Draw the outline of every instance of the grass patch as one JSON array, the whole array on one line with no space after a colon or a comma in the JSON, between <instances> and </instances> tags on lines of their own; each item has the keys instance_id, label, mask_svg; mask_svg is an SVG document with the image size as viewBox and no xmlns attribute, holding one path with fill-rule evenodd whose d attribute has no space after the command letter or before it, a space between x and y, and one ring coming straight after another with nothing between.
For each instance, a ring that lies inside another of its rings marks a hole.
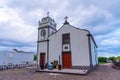
<instances>
[{"instance_id":1,"label":"grass patch","mask_svg":"<svg viewBox=\"0 0 120 80\"><path fill-rule=\"evenodd\" d=\"M108 62L99 62L99 64L106 64Z\"/></svg>"}]
</instances>

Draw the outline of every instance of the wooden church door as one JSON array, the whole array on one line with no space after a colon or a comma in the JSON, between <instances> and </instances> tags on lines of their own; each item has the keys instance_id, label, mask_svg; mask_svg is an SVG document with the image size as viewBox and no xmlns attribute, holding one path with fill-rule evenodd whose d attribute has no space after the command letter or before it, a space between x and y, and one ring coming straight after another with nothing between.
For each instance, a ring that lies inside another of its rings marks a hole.
<instances>
[{"instance_id":1,"label":"wooden church door","mask_svg":"<svg viewBox=\"0 0 120 80\"><path fill-rule=\"evenodd\" d=\"M44 66L45 62L45 53L40 53L40 66Z\"/></svg>"},{"instance_id":2,"label":"wooden church door","mask_svg":"<svg viewBox=\"0 0 120 80\"><path fill-rule=\"evenodd\" d=\"M63 52L62 55L62 62L63 68L71 68L71 53L69 52Z\"/></svg>"}]
</instances>

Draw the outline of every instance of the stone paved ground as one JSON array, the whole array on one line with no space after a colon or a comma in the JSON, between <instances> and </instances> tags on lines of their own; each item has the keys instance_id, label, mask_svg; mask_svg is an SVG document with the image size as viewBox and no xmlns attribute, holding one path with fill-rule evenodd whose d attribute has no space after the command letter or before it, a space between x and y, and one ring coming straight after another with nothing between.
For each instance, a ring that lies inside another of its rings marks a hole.
<instances>
[{"instance_id":1,"label":"stone paved ground","mask_svg":"<svg viewBox=\"0 0 120 80\"><path fill-rule=\"evenodd\" d=\"M28 68L18 69L10 70L0 71L0 80L120 80L120 70L113 69L111 66L111 64L107 64L105 65L100 65L94 70L88 74L86 75L79 75L63 74L47 73L41 72L43 73L39 72L35 72L35 68Z\"/></svg>"},{"instance_id":2,"label":"stone paved ground","mask_svg":"<svg viewBox=\"0 0 120 80\"><path fill-rule=\"evenodd\" d=\"M59 70L55 69L51 70L47 69L42 69L44 70L40 70L37 72L49 72L60 73L64 73L69 74L67 73L72 74L87 74L88 72L88 70L84 70L76 69L63 69Z\"/></svg>"}]
</instances>

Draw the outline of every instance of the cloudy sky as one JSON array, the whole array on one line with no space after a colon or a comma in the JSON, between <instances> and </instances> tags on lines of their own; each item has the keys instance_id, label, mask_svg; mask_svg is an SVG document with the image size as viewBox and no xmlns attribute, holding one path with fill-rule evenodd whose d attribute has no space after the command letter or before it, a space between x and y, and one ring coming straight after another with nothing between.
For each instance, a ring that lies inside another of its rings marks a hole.
<instances>
[{"instance_id":1,"label":"cloudy sky","mask_svg":"<svg viewBox=\"0 0 120 80\"><path fill-rule=\"evenodd\" d=\"M63 24L64 20L65 15L66 16L70 17L69 18L68 20L70 24L79 28L88 29L93 35L95 39L98 46L98 55L101 56L116 56L120 55L120 4L119 6L120 0L0 0L0 51L13 50L11 49L15 48L19 50L30 51L36 51L37 37L37 35L38 21L45 17L47 12L49 11L50 13L49 15L56 21L58 30Z\"/></svg>"}]
</instances>

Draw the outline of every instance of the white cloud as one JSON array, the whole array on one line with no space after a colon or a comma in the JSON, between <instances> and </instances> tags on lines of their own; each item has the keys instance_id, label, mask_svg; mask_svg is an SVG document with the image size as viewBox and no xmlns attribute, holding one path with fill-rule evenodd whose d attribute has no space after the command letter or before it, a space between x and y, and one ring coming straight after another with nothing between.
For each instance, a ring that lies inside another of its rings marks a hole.
<instances>
[{"instance_id":1,"label":"white cloud","mask_svg":"<svg viewBox=\"0 0 120 80\"><path fill-rule=\"evenodd\" d=\"M110 47L115 46L119 46L120 44L120 36L119 38L120 33L120 29L118 29L108 34L102 35L95 36L97 37L95 38L99 41L97 42L100 42L100 45L103 46L112 46Z\"/></svg>"},{"instance_id":2,"label":"white cloud","mask_svg":"<svg viewBox=\"0 0 120 80\"><path fill-rule=\"evenodd\" d=\"M35 46L36 44L37 38L37 34L38 20L41 20L41 18L45 17L48 10L50 13L50 17L52 17L56 22L58 26L57 27L57 28L61 27L64 21L64 17L67 16L69 17L68 20L70 23L72 25L76 27L83 28L85 28L91 31L91 33L95 35L95 39L97 42L100 51L98 53L102 54L101 50L102 51L107 55L107 50L114 48L117 48L120 44L119 42L120 40L120 36L119 38L120 32L120 18L119 13L120 15L119 6L119 0L109 1L110 0L102 1L104 0L99 1L89 0L90 1L84 0L75 0L77 1L69 0L63 0L65 1L57 0L40 0L42 1L36 0L32 1L28 0L18 0L20 1L14 0L0 0L0 40L2 40L2 43L7 44L17 44L17 42L26 43L24 44L26 45L21 48L22 47L16 47L18 48L25 49L29 49L29 47L26 47L27 44L35 44L32 48L36 48ZM0 49L5 49L9 48L8 46L2 46ZM110 54L115 54L111 52ZM11 48L9 49L13 48L15 47L10 47ZM117 47L113 47L116 46L118 46Z\"/></svg>"},{"instance_id":3,"label":"white cloud","mask_svg":"<svg viewBox=\"0 0 120 80\"><path fill-rule=\"evenodd\" d=\"M10 23L13 22L22 22L22 21L19 16L20 9L16 8L14 9L6 7L2 7L4 8L0 8L0 22L6 22L4 23L8 22Z\"/></svg>"},{"instance_id":4,"label":"white cloud","mask_svg":"<svg viewBox=\"0 0 120 80\"><path fill-rule=\"evenodd\" d=\"M117 53L110 53L104 52L100 52L99 51L98 56L108 57L117 56L115 57L120 56L120 53L115 54Z\"/></svg>"},{"instance_id":5,"label":"white cloud","mask_svg":"<svg viewBox=\"0 0 120 80\"><path fill-rule=\"evenodd\" d=\"M16 40L20 42L35 42L37 37L38 36L35 36L37 31L35 30L37 30L34 26L27 24L26 25L24 20L21 20L23 19L19 16L20 10L16 8L16 9L9 8L5 7L5 8L0 9L0 13L1 11L0 16L0 24L6 24L5 26L1 26L0 28L2 29L0 29L1 35L0 33L0 38L10 39L12 40Z\"/></svg>"},{"instance_id":6,"label":"white cloud","mask_svg":"<svg viewBox=\"0 0 120 80\"><path fill-rule=\"evenodd\" d=\"M28 15L36 18L37 17L42 17L44 12L42 9L37 9L30 11Z\"/></svg>"},{"instance_id":7,"label":"white cloud","mask_svg":"<svg viewBox=\"0 0 120 80\"><path fill-rule=\"evenodd\" d=\"M36 52L36 47L10 47L4 46L0 46L0 51L13 51L11 50L16 49L20 51L32 52Z\"/></svg>"},{"instance_id":8,"label":"white cloud","mask_svg":"<svg viewBox=\"0 0 120 80\"><path fill-rule=\"evenodd\" d=\"M72 13L68 13L68 18L70 15L70 19L68 19L69 22L75 26L79 27L80 28L84 28L89 29L94 32L96 32L94 31L98 32L98 29L106 23L110 21L111 21L111 20L113 17L113 15L108 11L104 9L101 9L101 8L94 5L91 5L87 7L82 6L84 5L78 5L80 6L76 6L74 10L70 10L68 9L67 11ZM99 28L96 28L97 25ZM107 25L106 27L108 27ZM101 30L100 32L102 32Z\"/></svg>"},{"instance_id":9,"label":"white cloud","mask_svg":"<svg viewBox=\"0 0 120 80\"><path fill-rule=\"evenodd\" d=\"M103 40L101 43L101 45L105 46L109 45L108 46L120 45L120 44L119 40L118 40L114 38L110 38L110 39Z\"/></svg>"}]
</instances>

